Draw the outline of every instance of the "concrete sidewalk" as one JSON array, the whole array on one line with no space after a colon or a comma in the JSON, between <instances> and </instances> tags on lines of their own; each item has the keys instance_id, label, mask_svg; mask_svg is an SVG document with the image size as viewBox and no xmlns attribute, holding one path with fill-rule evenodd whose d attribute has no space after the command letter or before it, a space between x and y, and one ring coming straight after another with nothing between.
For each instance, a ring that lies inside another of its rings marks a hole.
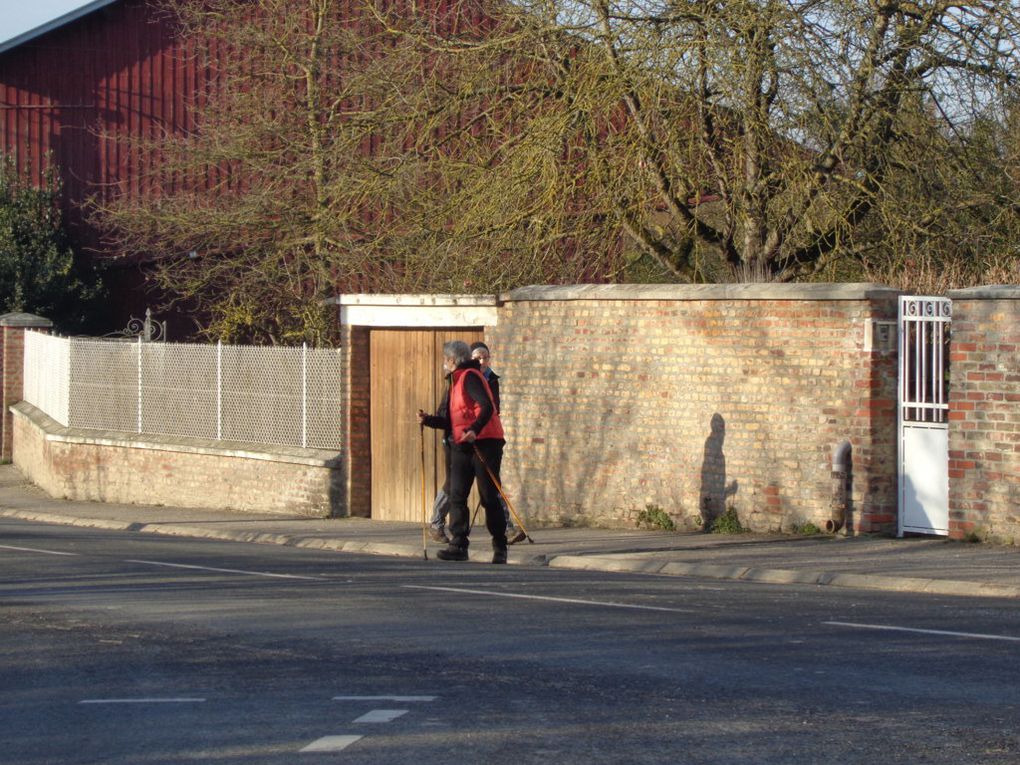
<instances>
[{"instance_id":1,"label":"concrete sidewalk","mask_svg":"<svg viewBox=\"0 0 1020 765\"><path fill-rule=\"evenodd\" d=\"M938 538L883 538L799 537L755 534L725 535L575 528L529 528L534 543L525 541L510 548L510 563L562 568L753 581L777 584L803 584L980 597L1020 598L1020 552L1019 548L951 542ZM422 536L419 524L382 522L353 518L323 519L164 507L55 500L26 480L12 464L0 468L0 517L96 528L407 557L422 557ZM472 561L487 561L491 557L486 533L481 528L472 548ZM439 546L429 541L430 561Z\"/></svg>"}]
</instances>

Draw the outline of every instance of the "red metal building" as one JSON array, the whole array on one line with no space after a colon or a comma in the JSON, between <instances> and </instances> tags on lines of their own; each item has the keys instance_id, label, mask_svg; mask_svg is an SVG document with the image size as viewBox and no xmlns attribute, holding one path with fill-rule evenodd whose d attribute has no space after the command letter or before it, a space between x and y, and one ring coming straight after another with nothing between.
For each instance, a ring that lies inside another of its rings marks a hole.
<instances>
[{"instance_id":1,"label":"red metal building","mask_svg":"<svg viewBox=\"0 0 1020 765\"><path fill-rule=\"evenodd\" d=\"M117 254L104 251L99 235L83 216L82 205L90 196L137 192L141 167L149 159L125 148L118 136L156 137L188 128L187 103L205 82L207 73L183 43L175 39L173 24L145 0L92 0L29 30L6 32L0 24L0 152L14 158L17 168L34 183L42 184L48 168L55 167L62 185L62 200L66 222L76 245L98 257ZM142 312L147 301L137 262L118 262L110 269L114 322Z\"/></svg>"}]
</instances>

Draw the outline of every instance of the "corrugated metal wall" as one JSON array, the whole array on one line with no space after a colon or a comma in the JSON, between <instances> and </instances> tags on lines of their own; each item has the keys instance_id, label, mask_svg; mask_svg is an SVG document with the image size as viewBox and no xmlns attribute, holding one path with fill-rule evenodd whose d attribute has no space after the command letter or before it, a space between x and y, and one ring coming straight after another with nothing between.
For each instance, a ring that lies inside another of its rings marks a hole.
<instances>
[{"instance_id":1,"label":"corrugated metal wall","mask_svg":"<svg viewBox=\"0 0 1020 765\"><path fill-rule=\"evenodd\" d=\"M171 23L159 17L145 0L122 0L0 55L0 150L14 157L19 169L37 184L43 181L50 157L59 171L67 219L83 245L96 246L98 237L82 224L78 203L92 194L108 195L121 188L130 193L137 191L142 168L149 157L138 156L108 134L153 137L187 128L186 103L205 82L207 72L174 38Z\"/></svg>"},{"instance_id":2,"label":"corrugated metal wall","mask_svg":"<svg viewBox=\"0 0 1020 765\"><path fill-rule=\"evenodd\" d=\"M187 106L194 103L196 114L202 108L204 93L219 85L209 64L230 54L213 39L199 43L176 40L174 23L158 11L154 0L120 0L8 51L0 53L0 152L14 156L18 169L34 183L42 184L48 167L56 167L63 187L62 195L65 218L75 243L86 252L118 255L104 248L99 234L84 217L81 204L93 195L108 199L117 194L137 195L145 179L146 169L158 161L158 149L143 157L124 138L156 139L166 135L180 135L192 127ZM109 329L123 327L129 317L141 316L150 301L137 261L118 261L105 277L111 291ZM481 3L467 3L468 11L449 0L426 0L418 6L434 7L442 25L455 26L465 22L484 27ZM351 0L341 0L336 9L338 21L353 28L365 23ZM198 183L208 190L220 184L222 168L210 167ZM327 77L339 77L344 65L341 56L327 66ZM377 151L377 139L366 140L362 149L367 155ZM350 283L343 291L356 291L359 285ZM231 183L244 184L243 177Z\"/></svg>"}]
</instances>

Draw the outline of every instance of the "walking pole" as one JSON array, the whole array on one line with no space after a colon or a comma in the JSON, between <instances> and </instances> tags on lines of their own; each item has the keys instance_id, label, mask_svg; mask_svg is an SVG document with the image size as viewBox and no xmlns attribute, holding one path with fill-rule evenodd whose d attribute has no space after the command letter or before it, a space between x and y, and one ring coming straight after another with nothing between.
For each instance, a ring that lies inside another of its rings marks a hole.
<instances>
[{"instance_id":1,"label":"walking pole","mask_svg":"<svg viewBox=\"0 0 1020 765\"><path fill-rule=\"evenodd\" d=\"M422 518L422 534L423 556L426 561L428 560L427 547L427 535L426 524L427 520L426 499L425 447L424 442L424 424L420 424L420 464L421 486Z\"/></svg>"},{"instance_id":2,"label":"walking pole","mask_svg":"<svg viewBox=\"0 0 1020 765\"><path fill-rule=\"evenodd\" d=\"M529 542L534 543L520 517L515 510L512 504L504 492L499 482L490 468L476 445L473 445L475 454L484 466L487 473L506 504L508 509Z\"/></svg>"},{"instance_id":3,"label":"walking pole","mask_svg":"<svg viewBox=\"0 0 1020 765\"><path fill-rule=\"evenodd\" d=\"M474 513L472 517L471 523L469 528L473 529L473 527L475 524L479 510L481 507L481 502L479 501L475 508Z\"/></svg>"}]
</instances>

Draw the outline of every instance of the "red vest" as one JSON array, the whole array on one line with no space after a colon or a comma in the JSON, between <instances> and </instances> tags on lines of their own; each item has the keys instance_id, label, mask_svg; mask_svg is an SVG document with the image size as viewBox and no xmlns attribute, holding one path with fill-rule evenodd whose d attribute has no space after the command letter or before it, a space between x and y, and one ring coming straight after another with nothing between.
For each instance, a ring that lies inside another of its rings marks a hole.
<instances>
[{"instance_id":1,"label":"red vest","mask_svg":"<svg viewBox=\"0 0 1020 765\"><path fill-rule=\"evenodd\" d=\"M466 429L474 423L480 413L480 406L465 391L466 374L474 374L480 379L491 402L493 401L492 393L487 382L481 372L474 369L468 368L455 370L452 374L452 380L449 403L449 414L451 419L454 443L460 443ZM481 431L477 435L477 439L504 439L504 433L500 419L493 402L493 414Z\"/></svg>"}]
</instances>

